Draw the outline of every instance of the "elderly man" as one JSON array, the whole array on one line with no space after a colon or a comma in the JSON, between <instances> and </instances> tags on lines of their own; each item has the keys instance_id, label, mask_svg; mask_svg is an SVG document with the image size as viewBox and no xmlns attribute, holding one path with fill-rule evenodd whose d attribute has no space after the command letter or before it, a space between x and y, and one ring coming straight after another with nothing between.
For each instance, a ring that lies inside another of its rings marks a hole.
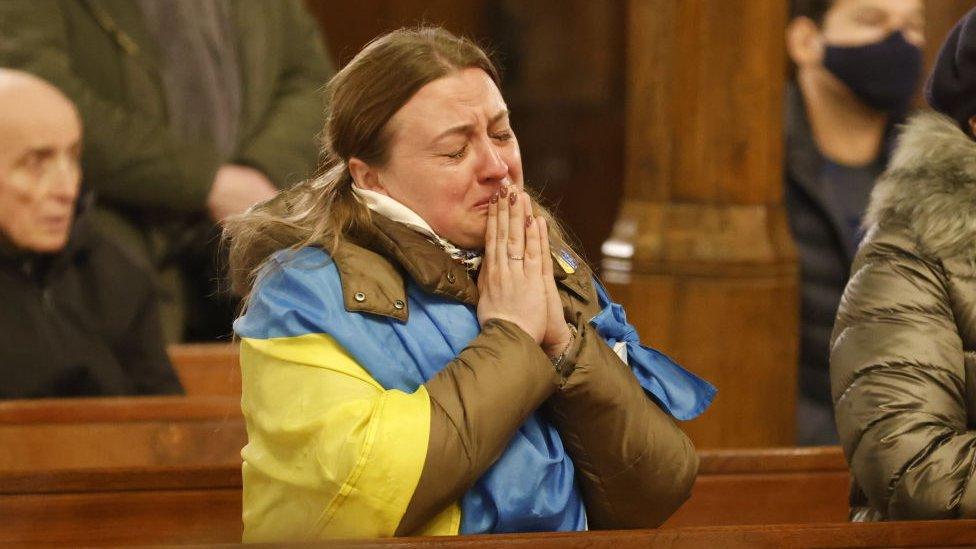
<instances>
[{"instance_id":1,"label":"elderly man","mask_svg":"<svg viewBox=\"0 0 976 549\"><path fill-rule=\"evenodd\" d=\"M162 344L155 293L148 274L140 270L121 251L91 231L79 202L81 173L80 162L82 128L76 108L60 91L38 78L18 71L0 68L0 304L0 334L0 399L16 398L175 393L182 389L169 363Z\"/></svg>"},{"instance_id":2,"label":"elderly man","mask_svg":"<svg viewBox=\"0 0 976 549\"><path fill-rule=\"evenodd\" d=\"M333 73L315 24L300 0L233 2L229 0L119 1L89 0L3 0L0 4L0 66L28 71L56 85L76 104L85 126L84 174L87 183L99 196L92 220L110 237L156 274L161 290L161 314L167 340L207 340L229 334L236 303L222 292L215 292L214 280L220 276L215 259L216 223L274 195L281 189L312 174L320 148L315 136L324 123L324 104L319 90Z\"/></svg>"}]
</instances>

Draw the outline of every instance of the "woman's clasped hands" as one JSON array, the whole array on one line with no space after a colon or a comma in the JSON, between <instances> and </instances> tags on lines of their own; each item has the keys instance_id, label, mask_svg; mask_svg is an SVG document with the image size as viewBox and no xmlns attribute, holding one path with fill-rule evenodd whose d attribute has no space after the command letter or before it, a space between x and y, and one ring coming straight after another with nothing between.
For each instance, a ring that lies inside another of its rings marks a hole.
<instances>
[{"instance_id":1,"label":"woman's clasped hands","mask_svg":"<svg viewBox=\"0 0 976 549\"><path fill-rule=\"evenodd\" d=\"M478 280L480 297L477 309L478 318L481 325L491 319L505 320L514 323L535 340L550 357L558 357L570 344L572 336L564 318L561 301L555 283L547 222L544 218L533 214L531 199L525 192L512 185L504 185L489 201L484 258Z\"/></svg>"}]
</instances>

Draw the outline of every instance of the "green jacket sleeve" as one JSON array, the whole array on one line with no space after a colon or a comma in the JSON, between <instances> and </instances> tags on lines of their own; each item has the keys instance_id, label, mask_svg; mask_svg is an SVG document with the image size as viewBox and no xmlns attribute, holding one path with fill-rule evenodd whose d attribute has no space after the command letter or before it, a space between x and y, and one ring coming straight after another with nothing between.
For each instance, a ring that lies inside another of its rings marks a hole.
<instances>
[{"instance_id":1,"label":"green jacket sleeve","mask_svg":"<svg viewBox=\"0 0 976 549\"><path fill-rule=\"evenodd\" d=\"M25 70L44 78L59 88L76 104L84 124L84 177L87 185L97 190L102 198L117 204L139 208L153 208L189 212L202 210L219 162L218 155L211 144L199 142L193 143L177 138L162 122L98 95L73 70L69 52L69 43L62 5L54 0L8 0L0 3L0 65Z\"/></svg>"},{"instance_id":2,"label":"green jacket sleeve","mask_svg":"<svg viewBox=\"0 0 976 549\"><path fill-rule=\"evenodd\" d=\"M246 137L240 151L234 161L261 170L278 186L282 188L311 176L321 147L315 136L321 133L325 120L325 102L323 88L334 72L312 16L304 11L299 2L293 0L282 6L285 12L283 19L285 28L280 30L285 36L281 68L270 110L254 135Z\"/></svg>"},{"instance_id":3,"label":"green jacket sleeve","mask_svg":"<svg viewBox=\"0 0 976 549\"><path fill-rule=\"evenodd\" d=\"M831 383L839 434L856 482L865 493L872 507L888 520L965 518L976 516L976 495L971 488L976 460L976 435L968 429L965 401L965 355L953 316L950 284L941 261L919 252L914 235L904 226L888 224L873 232L860 249L835 323L831 357Z\"/></svg>"}]
</instances>

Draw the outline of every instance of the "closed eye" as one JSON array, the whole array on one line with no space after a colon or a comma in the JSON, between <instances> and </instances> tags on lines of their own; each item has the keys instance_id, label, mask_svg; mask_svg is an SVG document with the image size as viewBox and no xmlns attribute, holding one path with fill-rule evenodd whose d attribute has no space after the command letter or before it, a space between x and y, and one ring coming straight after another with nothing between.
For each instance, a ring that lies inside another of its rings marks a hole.
<instances>
[{"instance_id":1,"label":"closed eye","mask_svg":"<svg viewBox=\"0 0 976 549\"><path fill-rule=\"evenodd\" d=\"M467 151L467 143L453 152L442 155L446 157L455 160L461 159Z\"/></svg>"}]
</instances>

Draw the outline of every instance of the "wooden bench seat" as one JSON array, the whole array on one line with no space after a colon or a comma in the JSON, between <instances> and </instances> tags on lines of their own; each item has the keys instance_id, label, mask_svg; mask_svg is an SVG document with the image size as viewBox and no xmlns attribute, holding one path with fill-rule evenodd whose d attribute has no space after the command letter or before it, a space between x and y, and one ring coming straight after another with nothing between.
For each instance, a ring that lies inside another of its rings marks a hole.
<instances>
[{"instance_id":1,"label":"wooden bench seat","mask_svg":"<svg viewBox=\"0 0 976 549\"><path fill-rule=\"evenodd\" d=\"M857 524L848 523L759 526L755 525L623 531L600 531L577 533L542 533L440 538L411 538L327 543L322 545L336 547L389 549L398 547L415 549L434 547L475 549L502 548L561 549L632 549L643 548L694 549L723 547L727 549L748 548L816 547L824 548L887 547L949 547L972 546L976 543L976 520L945 521Z\"/></svg>"},{"instance_id":2,"label":"wooden bench seat","mask_svg":"<svg viewBox=\"0 0 976 549\"><path fill-rule=\"evenodd\" d=\"M0 544L37 545L83 543L87 545L126 544L238 543L241 535L240 468L195 466L174 468L163 467L85 471L0 473ZM441 538L415 538L324 543L325 546L360 547L463 547L471 549L496 547L618 549L642 547L875 547L884 546L913 547L962 546L976 544L976 521L948 521L869 524L819 524L747 525L668 528L653 530L561 534L553 533ZM728 506L742 505L731 493Z\"/></svg>"},{"instance_id":3,"label":"wooden bench seat","mask_svg":"<svg viewBox=\"0 0 976 549\"><path fill-rule=\"evenodd\" d=\"M161 465L240 465L239 452L247 440L238 397L125 397L10 401L0 402L0 471L48 471L93 468L107 469Z\"/></svg>"},{"instance_id":4,"label":"wooden bench seat","mask_svg":"<svg viewBox=\"0 0 976 549\"><path fill-rule=\"evenodd\" d=\"M698 476L690 499L666 523L666 527L744 524L765 524L819 522L843 522L847 520L850 477L846 462L839 447L820 447L816 448L794 448L706 450L698 452L701 458Z\"/></svg>"},{"instance_id":5,"label":"wooden bench seat","mask_svg":"<svg viewBox=\"0 0 976 549\"><path fill-rule=\"evenodd\" d=\"M93 469L0 471L0 516L10 520L0 522L0 542L9 541L56 543L73 541L76 517L86 517L98 526L87 542L128 543L238 542L241 530L240 467L236 451L220 465L199 458L195 463L162 465L158 455L142 466L102 467ZM847 520L846 469L839 448L799 449L719 450L701 452L701 471L690 500L665 524L665 529L694 526L834 522ZM37 525L43 522L50 526L37 532Z\"/></svg>"},{"instance_id":6,"label":"wooden bench seat","mask_svg":"<svg viewBox=\"0 0 976 549\"><path fill-rule=\"evenodd\" d=\"M137 544L238 543L241 537L241 483L239 466L151 467L60 471L0 472L0 544L33 545L68 544L101 545Z\"/></svg>"}]
</instances>

